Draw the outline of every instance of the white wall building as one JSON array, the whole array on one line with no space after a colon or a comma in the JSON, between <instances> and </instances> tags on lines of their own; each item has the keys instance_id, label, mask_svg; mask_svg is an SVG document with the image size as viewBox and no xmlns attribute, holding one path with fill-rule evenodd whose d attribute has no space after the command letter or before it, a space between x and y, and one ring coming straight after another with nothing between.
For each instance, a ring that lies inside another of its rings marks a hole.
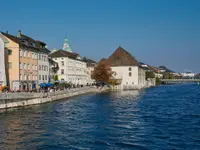
<instances>
[{"instance_id":1,"label":"white wall building","mask_svg":"<svg viewBox=\"0 0 200 150\"><path fill-rule=\"evenodd\" d=\"M69 43L67 39L65 39L63 46L63 50L58 50L54 52L49 55L52 59L54 61L58 63L59 68L58 73L58 77L59 81L68 82L77 85L86 85L87 83L87 77L86 73L87 69L86 62L85 63L78 53L73 53L69 45Z\"/></svg>"},{"instance_id":2,"label":"white wall building","mask_svg":"<svg viewBox=\"0 0 200 150\"><path fill-rule=\"evenodd\" d=\"M186 73L181 73L182 76L186 78L194 78L195 77L195 73L189 72L184 72Z\"/></svg>"},{"instance_id":3,"label":"white wall building","mask_svg":"<svg viewBox=\"0 0 200 150\"><path fill-rule=\"evenodd\" d=\"M0 86L5 86L6 84L6 79L5 64L5 45L8 41L4 38L2 34L0 32Z\"/></svg>"},{"instance_id":4,"label":"white wall building","mask_svg":"<svg viewBox=\"0 0 200 150\"><path fill-rule=\"evenodd\" d=\"M116 79L121 80L121 84L118 86L122 89L139 89L145 87L146 83L145 75L145 71L140 65L138 61L129 53L122 48L120 46L106 61L107 64L110 65L111 69L115 72L113 78Z\"/></svg>"}]
</instances>

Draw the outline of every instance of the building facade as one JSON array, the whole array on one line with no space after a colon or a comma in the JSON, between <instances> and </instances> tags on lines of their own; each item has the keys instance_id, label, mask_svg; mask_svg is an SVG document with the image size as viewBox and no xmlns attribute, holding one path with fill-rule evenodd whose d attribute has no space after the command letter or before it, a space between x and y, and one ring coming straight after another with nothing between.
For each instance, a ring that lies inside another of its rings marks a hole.
<instances>
[{"instance_id":1,"label":"building facade","mask_svg":"<svg viewBox=\"0 0 200 150\"><path fill-rule=\"evenodd\" d=\"M54 82L58 79L55 79L55 75L56 77L59 69L58 63L54 61L50 58L48 58L49 60L49 78L50 82Z\"/></svg>"},{"instance_id":2,"label":"building facade","mask_svg":"<svg viewBox=\"0 0 200 150\"><path fill-rule=\"evenodd\" d=\"M49 70L49 61L48 56L50 52L50 51L46 49L46 43L40 41L36 41L36 47L41 49L40 50L39 52L38 50L38 84L44 83L48 83L50 81Z\"/></svg>"},{"instance_id":3,"label":"building facade","mask_svg":"<svg viewBox=\"0 0 200 150\"><path fill-rule=\"evenodd\" d=\"M86 62L87 69L86 70L86 81L87 85L91 85L95 83L95 81L96 80L92 79L92 74L94 70L94 68L95 68L97 64L96 61L89 59L85 57L84 56L83 61Z\"/></svg>"},{"instance_id":4,"label":"building facade","mask_svg":"<svg viewBox=\"0 0 200 150\"><path fill-rule=\"evenodd\" d=\"M8 85L10 89L15 91L18 90L28 91L37 88L39 84L38 79L38 57L40 53L44 51L49 51L45 48L42 48L37 45L37 41L27 36L22 34L20 30L17 36L14 36L10 34L1 32L8 41L8 44L6 44L6 48L8 51L8 64L6 68L8 69Z\"/></svg>"},{"instance_id":5,"label":"building facade","mask_svg":"<svg viewBox=\"0 0 200 150\"><path fill-rule=\"evenodd\" d=\"M106 61L106 62L111 68L114 73L113 77L114 79L121 80L121 82L119 86L120 89L139 89L145 87L146 82L145 77L145 71L140 65L138 61L129 53L125 50L123 48L119 47Z\"/></svg>"},{"instance_id":6,"label":"building facade","mask_svg":"<svg viewBox=\"0 0 200 150\"><path fill-rule=\"evenodd\" d=\"M191 72L185 72L180 74L184 77L182 78L194 78L195 77L195 73Z\"/></svg>"},{"instance_id":7,"label":"building facade","mask_svg":"<svg viewBox=\"0 0 200 150\"><path fill-rule=\"evenodd\" d=\"M9 43L8 42L4 36L0 33L0 87L8 85L7 84L6 75L5 60L5 55L6 57L5 53L6 49L5 51L5 44Z\"/></svg>"},{"instance_id":8,"label":"building facade","mask_svg":"<svg viewBox=\"0 0 200 150\"><path fill-rule=\"evenodd\" d=\"M49 55L52 60L58 63L59 68L58 73L58 77L59 81L63 82L67 82L76 85L86 85L87 83L87 78L86 71L87 69L86 62L84 62L80 55L76 53L73 53L71 47L70 49L69 41L65 38L62 50L58 50L54 52Z\"/></svg>"}]
</instances>

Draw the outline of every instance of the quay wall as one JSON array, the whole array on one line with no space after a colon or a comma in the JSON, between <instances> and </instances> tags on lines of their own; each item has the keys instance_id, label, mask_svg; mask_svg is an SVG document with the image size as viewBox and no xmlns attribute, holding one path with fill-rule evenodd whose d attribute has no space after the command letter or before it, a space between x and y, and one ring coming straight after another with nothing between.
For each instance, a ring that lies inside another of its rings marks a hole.
<instances>
[{"instance_id":1,"label":"quay wall","mask_svg":"<svg viewBox=\"0 0 200 150\"><path fill-rule=\"evenodd\" d=\"M104 91L108 89L106 88L102 89L98 89L98 88L93 87L91 88L84 88L68 90L59 91L46 93L27 93L27 95L24 93L0 93L0 109L5 109L17 107L21 107L31 105L40 104L58 100L71 97L76 96L83 94L90 93L99 93Z\"/></svg>"}]
</instances>

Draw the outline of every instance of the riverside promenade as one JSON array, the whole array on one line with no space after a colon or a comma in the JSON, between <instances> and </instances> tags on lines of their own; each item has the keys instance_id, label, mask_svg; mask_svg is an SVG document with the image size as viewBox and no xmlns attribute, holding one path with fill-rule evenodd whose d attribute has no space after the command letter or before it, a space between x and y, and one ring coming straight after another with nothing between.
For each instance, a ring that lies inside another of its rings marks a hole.
<instances>
[{"instance_id":1,"label":"riverside promenade","mask_svg":"<svg viewBox=\"0 0 200 150\"><path fill-rule=\"evenodd\" d=\"M40 104L49 102L62 99L80 95L90 93L99 93L108 90L108 88L103 87L105 88L87 87L81 87L83 88L68 89L60 91L51 92L43 93L23 93L25 92L19 93L0 93L0 109L5 109L17 107L21 107L31 105Z\"/></svg>"}]
</instances>

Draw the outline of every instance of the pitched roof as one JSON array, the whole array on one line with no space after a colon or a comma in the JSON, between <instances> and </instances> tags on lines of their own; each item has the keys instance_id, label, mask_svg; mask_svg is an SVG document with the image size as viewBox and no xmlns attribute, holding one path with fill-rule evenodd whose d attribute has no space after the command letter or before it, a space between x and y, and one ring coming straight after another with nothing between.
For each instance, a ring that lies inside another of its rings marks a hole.
<instances>
[{"instance_id":1,"label":"pitched roof","mask_svg":"<svg viewBox=\"0 0 200 150\"><path fill-rule=\"evenodd\" d=\"M171 70L164 66L159 66L158 69L161 70L166 70L164 72L172 73L176 73L175 72Z\"/></svg>"},{"instance_id":2,"label":"pitched roof","mask_svg":"<svg viewBox=\"0 0 200 150\"><path fill-rule=\"evenodd\" d=\"M95 63L97 62L91 59L89 59L85 57L83 57L83 61L86 62L88 68L89 67L95 67L97 63Z\"/></svg>"},{"instance_id":3,"label":"pitched roof","mask_svg":"<svg viewBox=\"0 0 200 150\"><path fill-rule=\"evenodd\" d=\"M50 53L50 52L49 50L45 48L35 47L31 44L29 43L36 42L34 43L38 42L29 37L21 34L21 38L19 38L16 36L14 36L10 34L2 32L0 32L1 33L8 38L18 44L19 44L20 47L24 47L28 49L38 50L43 52ZM25 44L24 41L25 39L28 43L29 44Z\"/></svg>"},{"instance_id":4,"label":"pitched roof","mask_svg":"<svg viewBox=\"0 0 200 150\"><path fill-rule=\"evenodd\" d=\"M115 52L107 59L107 63L112 66L140 66L139 62L128 52L121 47L117 48Z\"/></svg>"},{"instance_id":5,"label":"pitched roof","mask_svg":"<svg viewBox=\"0 0 200 150\"><path fill-rule=\"evenodd\" d=\"M98 63L98 64L103 63L107 63L107 59L106 58L102 58Z\"/></svg>"},{"instance_id":6,"label":"pitched roof","mask_svg":"<svg viewBox=\"0 0 200 150\"><path fill-rule=\"evenodd\" d=\"M155 67L148 65L148 66L152 71L156 73L160 73L160 70Z\"/></svg>"},{"instance_id":7,"label":"pitched roof","mask_svg":"<svg viewBox=\"0 0 200 150\"><path fill-rule=\"evenodd\" d=\"M77 58L79 55L80 54L65 51L63 50L60 50L56 51L50 54L49 57L53 58L62 57L68 57L72 59L77 59Z\"/></svg>"},{"instance_id":8,"label":"pitched roof","mask_svg":"<svg viewBox=\"0 0 200 150\"><path fill-rule=\"evenodd\" d=\"M1 34L2 34L8 38L16 43L20 44L21 42L19 41L21 40L16 37L12 35L7 33L1 32Z\"/></svg>"},{"instance_id":9,"label":"pitched roof","mask_svg":"<svg viewBox=\"0 0 200 150\"><path fill-rule=\"evenodd\" d=\"M0 37L3 41L5 43L9 42L8 41L0 32Z\"/></svg>"},{"instance_id":10,"label":"pitched roof","mask_svg":"<svg viewBox=\"0 0 200 150\"><path fill-rule=\"evenodd\" d=\"M84 56L83 61L85 61L87 63L95 63L97 62L93 60L85 57Z\"/></svg>"}]
</instances>

